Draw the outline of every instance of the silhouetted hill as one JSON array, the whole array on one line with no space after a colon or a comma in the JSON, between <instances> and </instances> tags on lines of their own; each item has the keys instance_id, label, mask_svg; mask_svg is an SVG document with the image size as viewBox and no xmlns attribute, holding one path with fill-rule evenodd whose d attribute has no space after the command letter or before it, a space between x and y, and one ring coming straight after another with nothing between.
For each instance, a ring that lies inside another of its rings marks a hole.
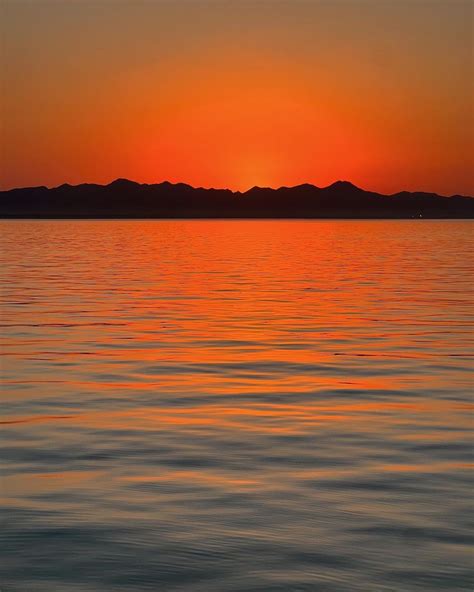
<instances>
[{"instance_id":1,"label":"silhouetted hill","mask_svg":"<svg viewBox=\"0 0 474 592\"><path fill-rule=\"evenodd\" d=\"M180 183L141 184L125 179L118 179L107 185L85 184L74 186L67 184L49 189L43 186L0 191L0 217L7 218L244 218L474 218L474 198L458 195L447 197L421 192L402 192L392 195L385 195L363 190L346 181L338 181L327 187L321 188L308 184L276 189L255 187L243 193L228 190L196 188Z\"/></svg>"}]
</instances>

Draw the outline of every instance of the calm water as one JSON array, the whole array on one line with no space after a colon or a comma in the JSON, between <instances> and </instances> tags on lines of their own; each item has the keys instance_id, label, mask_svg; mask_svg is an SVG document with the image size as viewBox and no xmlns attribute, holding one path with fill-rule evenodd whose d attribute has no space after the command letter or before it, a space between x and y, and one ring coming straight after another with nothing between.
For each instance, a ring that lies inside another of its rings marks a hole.
<instances>
[{"instance_id":1,"label":"calm water","mask_svg":"<svg viewBox=\"0 0 474 592\"><path fill-rule=\"evenodd\" d=\"M469 439L472 377L472 223L451 221L13 221L1 223L3 368L2 411L2 592L113 592L132 591L233 592L357 592L466 591L472 589L472 511L469 472L472 457Z\"/></svg>"}]
</instances>

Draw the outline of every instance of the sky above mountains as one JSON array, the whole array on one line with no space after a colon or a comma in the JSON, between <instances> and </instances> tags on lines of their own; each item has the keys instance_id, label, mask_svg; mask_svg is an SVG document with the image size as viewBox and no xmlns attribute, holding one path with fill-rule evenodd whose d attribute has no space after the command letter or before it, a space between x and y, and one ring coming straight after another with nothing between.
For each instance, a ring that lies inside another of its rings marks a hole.
<instances>
[{"instance_id":1,"label":"sky above mountains","mask_svg":"<svg viewBox=\"0 0 474 592\"><path fill-rule=\"evenodd\" d=\"M277 186L308 182L323 186L343 177L362 187L386 193L404 189L434 191L443 194L473 194L472 3L468 0L372 0L300 1L194 0L154 1L4 0L1 7L2 51L0 55L2 74L1 187L108 181L119 176L143 182L182 181L198 186L213 186L244 190L254 185Z\"/></svg>"}]
</instances>

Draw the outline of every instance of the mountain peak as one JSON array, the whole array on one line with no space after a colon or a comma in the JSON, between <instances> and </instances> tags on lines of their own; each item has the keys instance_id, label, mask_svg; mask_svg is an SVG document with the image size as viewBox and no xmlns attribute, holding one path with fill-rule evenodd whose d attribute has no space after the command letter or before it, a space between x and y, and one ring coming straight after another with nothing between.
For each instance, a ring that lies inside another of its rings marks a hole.
<instances>
[{"instance_id":1,"label":"mountain peak","mask_svg":"<svg viewBox=\"0 0 474 592\"><path fill-rule=\"evenodd\" d=\"M308 183L304 183L295 186L291 188L293 189L297 189L302 190L300 189L309 190L318 189L318 187L312 184Z\"/></svg>"},{"instance_id":2,"label":"mountain peak","mask_svg":"<svg viewBox=\"0 0 474 592\"><path fill-rule=\"evenodd\" d=\"M268 192L269 191L275 191L275 190L269 187L258 186L256 185L249 189L243 192L243 193L247 194L251 194L260 192L264 191Z\"/></svg>"},{"instance_id":3,"label":"mountain peak","mask_svg":"<svg viewBox=\"0 0 474 592\"><path fill-rule=\"evenodd\" d=\"M139 184L133 181L123 178L117 178L108 185L108 187L119 188L126 188L137 187Z\"/></svg>"},{"instance_id":4,"label":"mountain peak","mask_svg":"<svg viewBox=\"0 0 474 592\"><path fill-rule=\"evenodd\" d=\"M169 181L163 181L154 186L160 187L163 189L195 189L195 188L188 184L180 182L176 183L173 183Z\"/></svg>"},{"instance_id":5,"label":"mountain peak","mask_svg":"<svg viewBox=\"0 0 474 592\"><path fill-rule=\"evenodd\" d=\"M356 186L352 183L348 181L342 180L338 180L327 187L324 189L332 189L340 191L342 190L347 191L347 190L351 191L355 190L359 191L363 191L358 187Z\"/></svg>"}]
</instances>

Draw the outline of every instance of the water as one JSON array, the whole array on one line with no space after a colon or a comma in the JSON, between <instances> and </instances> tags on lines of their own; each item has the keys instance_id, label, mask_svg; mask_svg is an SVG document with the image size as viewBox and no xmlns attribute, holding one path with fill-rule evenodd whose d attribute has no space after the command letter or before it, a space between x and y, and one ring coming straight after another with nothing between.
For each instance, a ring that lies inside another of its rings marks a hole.
<instances>
[{"instance_id":1,"label":"water","mask_svg":"<svg viewBox=\"0 0 474 592\"><path fill-rule=\"evenodd\" d=\"M2 408L2 592L120 592L124 591L241 592L365 592L466 591L472 589L472 510L469 471L471 462L472 312L472 222L448 221L11 221L1 223L3 371Z\"/></svg>"}]
</instances>

